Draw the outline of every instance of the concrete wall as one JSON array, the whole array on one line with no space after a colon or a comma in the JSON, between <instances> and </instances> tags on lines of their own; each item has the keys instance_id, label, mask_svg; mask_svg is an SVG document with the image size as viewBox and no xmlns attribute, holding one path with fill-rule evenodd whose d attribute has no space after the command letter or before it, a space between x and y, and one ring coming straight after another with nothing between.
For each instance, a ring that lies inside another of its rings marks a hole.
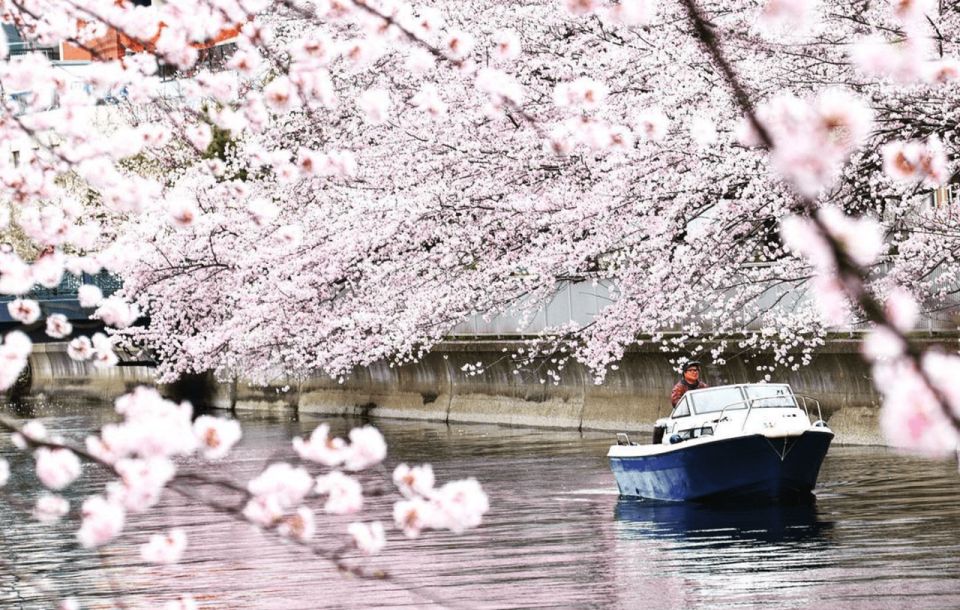
<instances>
[{"instance_id":1,"label":"concrete wall","mask_svg":"<svg viewBox=\"0 0 960 610\"><path fill-rule=\"evenodd\" d=\"M484 422L523 426L610 430L649 431L656 419L670 413L669 393L678 377L667 362L670 355L655 351L628 353L616 371L609 372L603 384L595 385L588 371L575 363L562 370L558 384L534 372L515 373L499 342L446 343L418 363L395 367L381 363L358 370L343 384L322 376L308 378L282 395L287 404L297 405L301 413L350 414L375 414L379 416L459 422ZM880 444L877 420L878 400L864 363L844 345L840 350L819 354L809 367L776 378L791 384L797 392L820 400L823 416L838 433L838 442ZM749 362L733 357L723 367L706 365L704 377L710 385L758 381L757 360ZM236 408L261 407L264 400L263 389L240 385L236 395ZM478 374L468 374L462 367L479 362L485 364Z\"/></svg>"},{"instance_id":2,"label":"concrete wall","mask_svg":"<svg viewBox=\"0 0 960 610\"><path fill-rule=\"evenodd\" d=\"M595 385L588 371L574 362L561 372L558 384L531 370L518 374L504 350L520 346L514 341L475 341L445 342L420 362L393 367L383 362L359 369L342 384L324 375L284 379L270 386L255 386L239 381L216 384L211 399L215 406L243 410L271 410L334 415L359 415L458 422L480 422L551 428L649 431L654 420L669 413L669 392L678 377L667 362L670 356L650 347L628 353L617 370L611 371L603 384ZM776 381L789 382L797 392L820 400L823 415L842 443L872 444L881 443L877 423L878 399L869 377L869 371L856 352L854 342L833 341L816 356L809 367L777 375ZM103 371L68 359L61 344L39 345L31 357L32 391L42 393L74 393L109 399L139 384L153 383L153 369L143 366L123 366ZM747 361L731 355L723 366L705 365L704 378L711 385L759 380L756 368L763 359ZM483 363L478 374L467 374L463 365Z\"/></svg>"}]
</instances>

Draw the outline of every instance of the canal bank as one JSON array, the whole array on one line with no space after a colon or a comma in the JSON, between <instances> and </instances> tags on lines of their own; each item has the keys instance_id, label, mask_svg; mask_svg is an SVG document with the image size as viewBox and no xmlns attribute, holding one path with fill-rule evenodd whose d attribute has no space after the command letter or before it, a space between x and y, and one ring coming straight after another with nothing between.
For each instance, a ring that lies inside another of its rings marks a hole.
<instances>
[{"instance_id":1,"label":"canal bank","mask_svg":"<svg viewBox=\"0 0 960 610\"><path fill-rule=\"evenodd\" d=\"M654 421L670 412L669 391L678 378L669 363L670 354L642 346L628 352L616 370L611 370L602 384L595 384L588 370L572 362L551 379L546 373L549 363L539 370L530 366L518 372L510 354L523 344L506 340L469 340L444 342L420 361L396 366L381 362L355 370L343 383L322 374L299 378L281 377L265 387L239 381L217 382L209 375L164 390L179 397L206 396L215 407L257 411L295 411L305 414L365 416L467 423L488 423L558 429L649 431ZM790 383L797 392L820 400L823 417L837 434L837 442L849 444L881 444L878 423L879 398L873 388L868 367L859 359L855 338L836 338L820 349L810 365L797 371L779 371L773 380ZM122 366L103 370L69 359L62 344L38 344L30 360L30 377L21 393L84 395L99 399L113 397L135 386L155 383L153 367L127 359ZM705 362L705 380L712 385L758 381L762 376L756 369L766 363L764 359L729 355L721 365Z\"/></svg>"}]
</instances>

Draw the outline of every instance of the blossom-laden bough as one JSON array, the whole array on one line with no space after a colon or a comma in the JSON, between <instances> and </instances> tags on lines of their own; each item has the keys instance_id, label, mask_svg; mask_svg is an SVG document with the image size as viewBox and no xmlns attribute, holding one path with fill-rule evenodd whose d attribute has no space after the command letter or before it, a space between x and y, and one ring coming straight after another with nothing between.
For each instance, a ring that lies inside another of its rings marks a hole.
<instances>
[{"instance_id":1,"label":"blossom-laden bough","mask_svg":"<svg viewBox=\"0 0 960 610\"><path fill-rule=\"evenodd\" d=\"M98 434L86 437L83 448L49 432L38 419L23 423L0 416L0 427L12 432L15 446L33 454L37 480L50 491L61 491L82 476L82 459L105 469L113 477L99 494L89 496L74 510L62 495L46 492L38 496L31 516L42 524L54 523L66 517L78 519L77 539L84 548L95 549L109 544L125 533L128 515L155 509L166 488L218 511L288 539L330 562L339 570L367 578L390 578L390 573L350 560L351 551L363 557L379 553L388 541L382 521L354 521L345 528L346 543L337 549L326 549L313 542L319 522L310 501L326 496L322 512L333 515L360 515L363 506L364 486L354 477L334 468L318 476L307 470L316 461L328 467L342 467L353 473L379 467L388 452L384 437L371 425L351 430L348 441L328 437L328 426L320 425L306 443L297 437L292 446L305 457L302 466L276 461L244 485L183 466L183 458L199 454L212 465L226 457L242 436L238 421L205 415L191 421L192 409L188 403L177 404L163 398L153 389L142 387L116 400L116 409L123 421L105 425ZM401 495L394 505L395 526L410 538L418 537L423 529L443 529L459 533L478 526L489 507L487 496L475 479L454 480L436 489L430 465L409 468L402 463L392 476ZM140 547L141 556L147 563L168 564L179 562L189 550L185 530L175 527L165 532L151 535ZM337 447L336 458L317 461L316 445ZM9 463L0 457L0 489L6 485L10 476ZM379 495L385 493L381 485L372 490Z\"/></svg>"}]
</instances>

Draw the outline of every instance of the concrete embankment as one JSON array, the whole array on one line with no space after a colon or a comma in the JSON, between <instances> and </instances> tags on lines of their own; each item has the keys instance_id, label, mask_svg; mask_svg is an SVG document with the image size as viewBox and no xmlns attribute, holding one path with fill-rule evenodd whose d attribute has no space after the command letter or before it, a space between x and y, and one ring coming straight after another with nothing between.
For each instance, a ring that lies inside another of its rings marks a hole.
<instances>
[{"instance_id":1,"label":"concrete embankment","mask_svg":"<svg viewBox=\"0 0 960 610\"><path fill-rule=\"evenodd\" d=\"M343 384L321 374L300 379L286 378L266 387L237 382L216 384L212 395L214 406L244 410L296 410L303 414L360 415L455 422L481 422L521 426L628 431L649 431L654 420L669 413L669 392L677 377L668 362L669 355L652 348L632 350L602 384L596 385L588 370L574 362L562 370L556 382L537 369L517 373L508 353L521 345L514 341L447 341L418 362L394 367L382 362L356 370ZM878 400L869 376L869 370L856 353L854 341L833 341L820 351L809 366L798 371L778 373L775 380L790 383L797 392L820 400L823 417L836 432L838 443L880 444L877 419ZM31 359L31 392L54 394L81 394L101 398L112 397L139 384L154 383L153 370L148 366L124 366L103 370L69 360L61 344L38 345ZM722 366L706 363L705 378L710 385L758 381L757 365L764 361L729 357Z\"/></svg>"}]
</instances>

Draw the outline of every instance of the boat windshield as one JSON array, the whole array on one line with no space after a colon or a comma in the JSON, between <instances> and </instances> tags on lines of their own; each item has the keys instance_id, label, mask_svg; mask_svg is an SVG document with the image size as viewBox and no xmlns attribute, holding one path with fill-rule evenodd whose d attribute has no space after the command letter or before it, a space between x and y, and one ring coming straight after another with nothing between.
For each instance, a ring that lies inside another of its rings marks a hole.
<instances>
[{"instance_id":1,"label":"boat windshield","mask_svg":"<svg viewBox=\"0 0 960 610\"><path fill-rule=\"evenodd\" d=\"M781 384L762 384L746 386L747 397L751 399L754 407L797 407L796 401L788 385Z\"/></svg>"},{"instance_id":2,"label":"boat windshield","mask_svg":"<svg viewBox=\"0 0 960 610\"><path fill-rule=\"evenodd\" d=\"M746 402L739 386L732 387L723 387L693 391L689 396L693 403L694 411L698 414L717 412L722 411L725 407L736 408L746 408Z\"/></svg>"}]
</instances>

